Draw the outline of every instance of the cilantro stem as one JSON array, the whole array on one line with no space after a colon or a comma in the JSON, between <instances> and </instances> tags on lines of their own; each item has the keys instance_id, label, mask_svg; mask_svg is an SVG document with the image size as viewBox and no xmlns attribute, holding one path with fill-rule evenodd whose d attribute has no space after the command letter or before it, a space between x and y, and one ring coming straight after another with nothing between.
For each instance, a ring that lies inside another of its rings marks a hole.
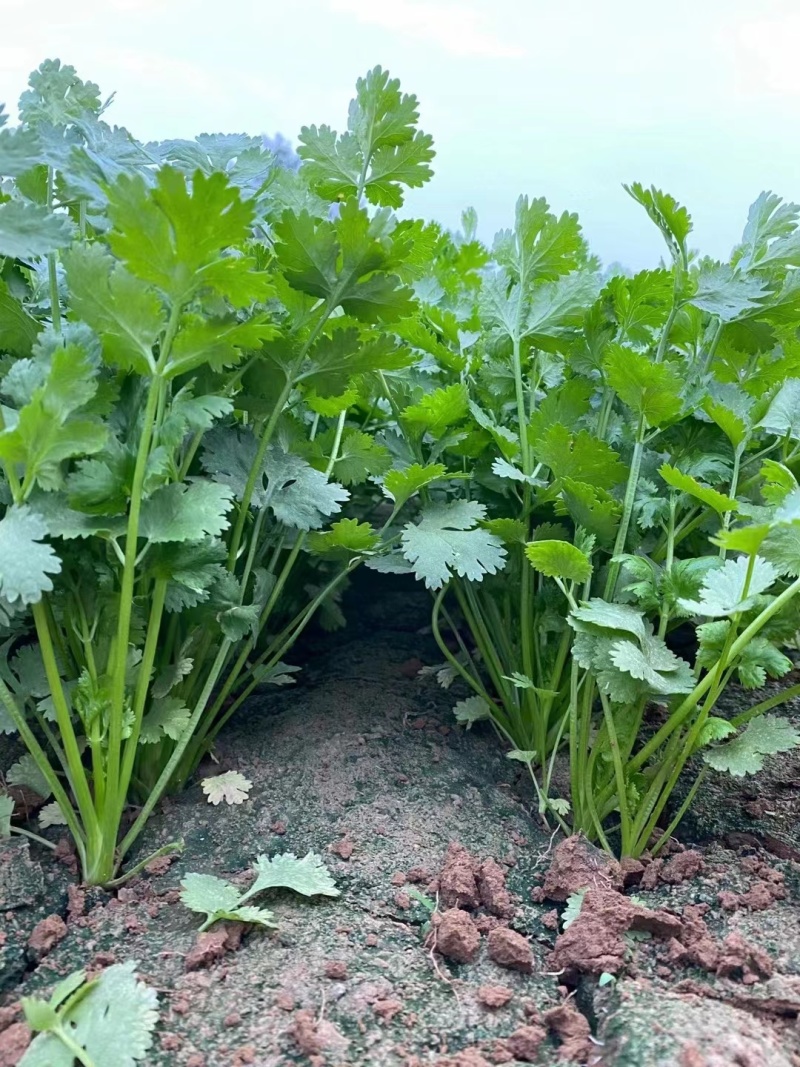
<instances>
[{"instance_id":1,"label":"cilantro stem","mask_svg":"<svg viewBox=\"0 0 800 1067\"><path fill-rule=\"evenodd\" d=\"M623 505L623 510L610 564L603 596L604 600L611 600L615 592L621 566L615 559L624 553L634 508L644 449L644 438L646 430L646 422L643 414L639 419Z\"/></svg>"}]
</instances>

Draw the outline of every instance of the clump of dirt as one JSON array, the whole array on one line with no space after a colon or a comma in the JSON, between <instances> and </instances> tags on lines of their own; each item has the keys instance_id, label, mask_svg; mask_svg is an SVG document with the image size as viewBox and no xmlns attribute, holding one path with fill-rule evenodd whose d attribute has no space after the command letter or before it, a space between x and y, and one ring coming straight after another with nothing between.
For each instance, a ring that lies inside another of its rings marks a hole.
<instances>
[{"instance_id":1,"label":"clump of dirt","mask_svg":"<svg viewBox=\"0 0 800 1067\"><path fill-rule=\"evenodd\" d=\"M499 985L485 985L478 988L476 995L476 999L480 1004L489 1009L494 1010L504 1007L513 997L513 990L505 986Z\"/></svg>"},{"instance_id":2,"label":"clump of dirt","mask_svg":"<svg viewBox=\"0 0 800 1067\"><path fill-rule=\"evenodd\" d=\"M228 953L236 951L240 945L245 927L241 924L232 922L218 923L215 929L199 933L194 944L185 957L184 967L187 972L195 971L209 967Z\"/></svg>"},{"instance_id":3,"label":"clump of dirt","mask_svg":"<svg viewBox=\"0 0 800 1067\"><path fill-rule=\"evenodd\" d=\"M578 834L563 841L555 848L541 888L534 892L534 899L564 902L573 894L589 888L601 890L622 890L624 886L623 873L619 863Z\"/></svg>"},{"instance_id":4,"label":"clump of dirt","mask_svg":"<svg viewBox=\"0 0 800 1067\"><path fill-rule=\"evenodd\" d=\"M554 1034L559 1043L559 1060L575 1063L586 1063L594 1048L591 1039L591 1029L588 1019L577 1008L573 1000L569 998L561 1004L544 1012L543 1020L550 1032Z\"/></svg>"},{"instance_id":5,"label":"clump of dirt","mask_svg":"<svg viewBox=\"0 0 800 1067\"><path fill-rule=\"evenodd\" d=\"M53 914L43 919L35 926L28 940L28 947L34 957L40 960L49 954L52 950L67 934L67 926L61 916Z\"/></svg>"},{"instance_id":6,"label":"clump of dirt","mask_svg":"<svg viewBox=\"0 0 800 1067\"><path fill-rule=\"evenodd\" d=\"M488 934L487 944L489 958L502 967L524 973L531 973L533 965L533 958L530 944L525 936L507 927L497 927Z\"/></svg>"},{"instance_id":7,"label":"clump of dirt","mask_svg":"<svg viewBox=\"0 0 800 1067\"><path fill-rule=\"evenodd\" d=\"M533 1024L521 1027L515 1031L505 1040L505 1044L512 1057L526 1063L534 1063L538 1058L540 1047L547 1037L547 1031L541 1026Z\"/></svg>"},{"instance_id":8,"label":"clump of dirt","mask_svg":"<svg viewBox=\"0 0 800 1067\"><path fill-rule=\"evenodd\" d=\"M448 847L437 881L440 900L446 909L461 908L471 910L477 909L480 903L480 893L477 877L479 866L478 862L462 844L453 841Z\"/></svg>"},{"instance_id":9,"label":"clump of dirt","mask_svg":"<svg viewBox=\"0 0 800 1067\"><path fill-rule=\"evenodd\" d=\"M464 964L474 962L480 947L481 936L472 919L468 913L457 908L452 908L442 913L437 913L434 917L430 943L442 955L458 963Z\"/></svg>"}]
</instances>

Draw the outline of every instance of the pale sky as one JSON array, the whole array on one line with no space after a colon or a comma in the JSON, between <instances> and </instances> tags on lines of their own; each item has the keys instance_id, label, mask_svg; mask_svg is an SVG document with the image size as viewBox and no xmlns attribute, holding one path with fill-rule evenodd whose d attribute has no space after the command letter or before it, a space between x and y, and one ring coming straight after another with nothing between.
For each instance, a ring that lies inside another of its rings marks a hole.
<instances>
[{"instance_id":1,"label":"pale sky","mask_svg":"<svg viewBox=\"0 0 800 1067\"><path fill-rule=\"evenodd\" d=\"M294 142L301 125L326 122L341 131L356 78L380 63L420 98L421 126L435 138L434 181L408 198L409 210L455 227L464 206L477 208L483 238L512 223L517 194L544 195L556 210L578 211L593 249L606 261L619 260L634 268L654 264L662 252L659 236L620 185L635 180L664 187L689 207L695 221L694 245L715 256L725 256L740 235L749 203L765 188L800 201L800 0L449 0L36 0L0 0L0 98L12 113L30 71L45 58L59 58L117 97L106 117L143 140L192 136L201 132L283 133Z\"/></svg>"}]
</instances>

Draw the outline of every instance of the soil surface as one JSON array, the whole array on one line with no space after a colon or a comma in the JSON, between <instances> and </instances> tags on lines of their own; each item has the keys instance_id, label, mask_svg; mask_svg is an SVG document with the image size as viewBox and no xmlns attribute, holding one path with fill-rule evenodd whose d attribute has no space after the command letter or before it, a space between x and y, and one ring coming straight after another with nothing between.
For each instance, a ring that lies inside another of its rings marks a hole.
<instances>
[{"instance_id":1,"label":"soil surface","mask_svg":"<svg viewBox=\"0 0 800 1067\"><path fill-rule=\"evenodd\" d=\"M216 770L237 769L254 783L249 800L241 806L210 806L197 783L162 805L132 861L181 836L186 850L112 894L78 887L66 848L60 860L22 838L4 844L0 860L0 1067L16 1064L29 1038L18 1007L19 996L48 993L60 975L136 959L140 976L159 992L160 1021L149 1065L187 1067L386 1065L390 1067L583 1064L608 1067L800 1067L800 756L769 758L761 775L739 781L713 776L670 852L653 862L616 864L581 839L564 840L539 824L523 768L509 760L485 723L465 732L454 723L451 706L464 695L416 672L440 661L427 629L429 600L401 581L365 574L367 584L351 591L350 628L334 636L315 635L292 659L306 663L295 687L270 690L253 699L219 739ZM341 897L308 899L276 890L256 900L276 913L277 931L220 925L198 937L199 919L178 901L180 879L188 872L213 873L247 885L256 854L319 852L341 890ZM579 916L564 928L565 901L583 891ZM797 703L783 713L800 721Z\"/></svg>"}]
</instances>

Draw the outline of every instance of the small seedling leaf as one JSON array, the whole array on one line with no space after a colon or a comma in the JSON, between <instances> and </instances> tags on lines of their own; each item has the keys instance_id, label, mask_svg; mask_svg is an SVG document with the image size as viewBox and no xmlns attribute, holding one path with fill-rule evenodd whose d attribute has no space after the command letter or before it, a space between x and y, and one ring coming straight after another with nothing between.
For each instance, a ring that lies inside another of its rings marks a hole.
<instances>
[{"instance_id":1,"label":"small seedling leaf","mask_svg":"<svg viewBox=\"0 0 800 1067\"><path fill-rule=\"evenodd\" d=\"M265 855L258 856L253 866L257 876L251 888L241 899L246 900L269 888L287 888L306 896L322 895L336 897L340 895L331 875L317 853L309 852L305 857L299 858L291 853L280 854L270 858Z\"/></svg>"},{"instance_id":2,"label":"small seedling leaf","mask_svg":"<svg viewBox=\"0 0 800 1067\"><path fill-rule=\"evenodd\" d=\"M765 715L750 722L742 733L733 740L725 744L709 750L703 754L704 761L716 770L726 772L737 777L758 773L762 769L765 756L789 751L800 744L800 733L790 722L773 715Z\"/></svg>"}]
</instances>

